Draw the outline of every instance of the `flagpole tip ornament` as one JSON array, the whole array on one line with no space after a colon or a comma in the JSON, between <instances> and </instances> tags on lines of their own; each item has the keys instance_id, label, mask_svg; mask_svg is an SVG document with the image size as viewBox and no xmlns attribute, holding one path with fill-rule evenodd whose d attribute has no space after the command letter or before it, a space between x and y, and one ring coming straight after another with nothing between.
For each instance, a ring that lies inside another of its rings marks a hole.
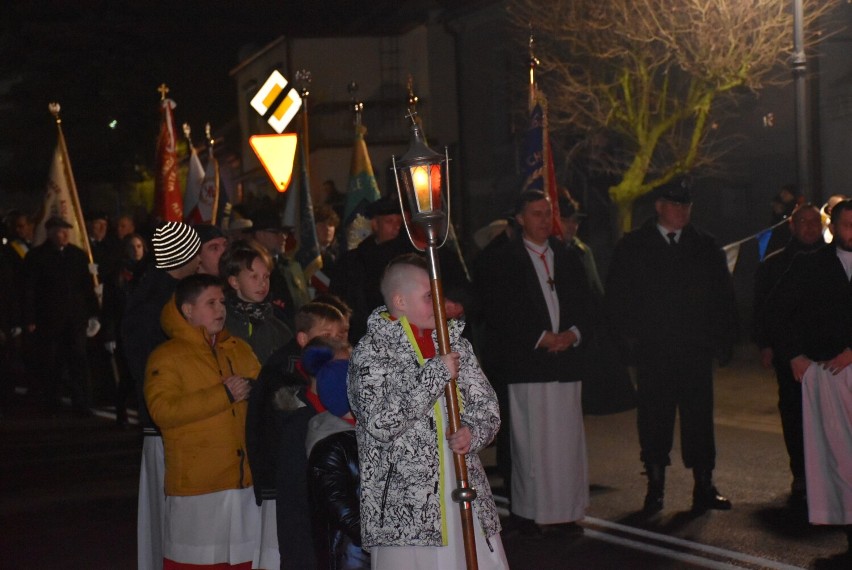
<instances>
[{"instance_id":1,"label":"flagpole tip ornament","mask_svg":"<svg viewBox=\"0 0 852 570\"><path fill-rule=\"evenodd\" d=\"M531 87L534 88L535 84L535 73L540 64L540 60L535 55L535 42L532 23L530 21L529 27L530 31L529 40L529 57L528 61L529 69L529 82ZM530 104L532 104L531 100Z\"/></svg>"},{"instance_id":2,"label":"flagpole tip ornament","mask_svg":"<svg viewBox=\"0 0 852 570\"><path fill-rule=\"evenodd\" d=\"M185 137L189 140L191 145L191 137L190 139L191 132L191 128L189 124L187 123L183 123L182 127Z\"/></svg>"},{"instance_id":3,"label":"flagpole tip ornament","mask_svg":"<svg viewBox=\"0 0 852 570\"><path fill-rule=\"evenodd\" d=\"M413 75L409 73L407 77L408 105L410 110L415 110L417 105L419 101L419 97L415 93L413 87L414 82Z\"/></svg>"},{"instance_id":4,"label":"flagpole tip ornament","mask_svg":"<svg viewBox=\"0 0 852 570\"><path fill-rule=\"evenodd\" d=\"M356 94L359 88L358 84L353 80L347 85L347 90L350 95L352 107L351 107L354 117L354 124L356 127L356 132L359 132L362 124L362 115L364 107L363 102L357 99Z\"/></svg>"},{"instance_id":5,"label":"flagpole tip ornament","mask_svg":"<svg viewBox=\"0 0 852 570\"><path fill-rule=\"evenodd\" d=\"M169 92L169 89L165 83L162 83L157 89L157 90L160 94L161 98L161 102L166 100L166 96Z\"/></svg>"},{"instance_id":6,"label":"flagpole tip ornament","mask_svg":"<svg viewBox=\"0 0 852 570\"><path fill-rule=\"evenodd\" d=\"M312 80L312 75L310 71L306 69L300 69L295 74L295 78L294 82L299 94L302 99L309 97L310 93L310 87Z\"/></svg>"},{"instance_id":7,"label":"flagpole tip ornament","mask_svg":"<svg viewBox=\"0 0 852 570\"><path fill-rule=\"evenodd\" d=\"M49 111L58 121L59 119L59 115L61 107L59 103L57 102L51 102L48 106Z\"/></svg>"}]
</instances>

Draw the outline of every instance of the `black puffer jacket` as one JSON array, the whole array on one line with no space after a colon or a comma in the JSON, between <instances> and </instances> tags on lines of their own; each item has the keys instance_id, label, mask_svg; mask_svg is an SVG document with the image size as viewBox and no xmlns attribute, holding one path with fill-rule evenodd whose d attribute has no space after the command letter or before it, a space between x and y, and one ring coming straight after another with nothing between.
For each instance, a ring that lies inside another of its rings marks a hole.
<instances>
[{"instance_id":1,"label":"black puffer jacket","mask_svg":"<svg viewBox=\"0 0 852 570\"><path fill-rule=\"evenodd\" d=\"M354 428L342 420L327 412L314 417L311 422L310 432L315 433L315 423L326 423L326 430L332 422L339 424L342 431L335 431L316 442L309 451L308 470L308 480L317 568L335 570L370 569L370 556L361 548L360 501L360 476L357 445Z\"/></svg>"}]
</instances>

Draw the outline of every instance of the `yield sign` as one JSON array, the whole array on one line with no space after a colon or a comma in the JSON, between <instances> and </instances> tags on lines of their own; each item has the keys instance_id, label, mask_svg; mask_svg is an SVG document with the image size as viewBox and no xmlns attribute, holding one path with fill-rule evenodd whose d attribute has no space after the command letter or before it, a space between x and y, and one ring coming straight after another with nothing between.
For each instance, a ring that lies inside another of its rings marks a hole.
<instances>
[{"instance_id":1,"label":"yield sign","mask_svg":"<svg viewBox=\"0 0 852 570\"><path fill-rule=\"evenodd\" d=\"M249 138L249 143L278 191L286 193L292 174L298 135L291 133L273 135L254 135Z\"/></svg>"}]
</instances>

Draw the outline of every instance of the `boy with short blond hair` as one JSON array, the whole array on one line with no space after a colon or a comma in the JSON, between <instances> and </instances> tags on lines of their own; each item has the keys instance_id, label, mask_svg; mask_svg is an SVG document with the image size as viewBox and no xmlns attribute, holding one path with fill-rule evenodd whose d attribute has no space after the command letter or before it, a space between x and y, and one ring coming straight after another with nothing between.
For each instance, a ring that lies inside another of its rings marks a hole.
<instances>
[{"instance_id":1,"label":"boy with short blond hair","mask_svg":"<svg viewBox=\"0 0 852 570\"><path fill-rule=\"evenodd\" d=\"M500 538L500 523L487 479L477 453L491 442L501 425L496 395L481 370L468 340L462 338L463 322L449 321L450 344L454 352L437 356L435 326L429 275L424 260L414 254L393 259L383 275L381 289L386 305L375 309L368 319L368 329L351 356L348 378L348 397L355 417L361 473L361 516L363 547L370 548L373 569L410 568L461 569L466 568L458 506L449 496L455 486L452 453L466 456L470 486L476 490L477 496L473 502L474 530L479 568L509 568ZM450 435L444 393L446 383L457 376L462 427Z\"/></svg>"}]
</instances>

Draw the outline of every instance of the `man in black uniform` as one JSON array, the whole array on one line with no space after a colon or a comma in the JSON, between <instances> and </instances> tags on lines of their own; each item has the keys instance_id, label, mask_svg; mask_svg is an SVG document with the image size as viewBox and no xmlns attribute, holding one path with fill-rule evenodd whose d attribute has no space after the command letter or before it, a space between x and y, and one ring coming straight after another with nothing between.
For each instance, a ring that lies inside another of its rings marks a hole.
<instances>
[{"instance_id":1,"label":"man in black uniform","mask_svg":"<svg viewBox=\"0 0 852 570\"><path fill-rule=\"evenodd\" d=\"M805 204L796 209L789 218L791 238L785 247L771 254L759 265L755 275L754 296L754 330L753 339L760 349L762 365L766 368L774 367L778 386L779 400L778 404L785 442L790 461L790 467L793 477L791 486L790 505L803 508L805 499L805 476L802 413L802 395L801 384L795 380L788 361L775 357L775 348L770 341L770 332L766 323L770 309L765 305L770 292L790 266L794 257L803 252L811 252L825 245L822 234L822 222L819 209L811 204Z\"/></svg>"},{"instance_id":2,"label":"man in black uniform","mask_svg":"<svg viewBox=\"0 0 852 570\"><path fill-rule=\"evenodd\" d=\"M46 221L47 241L28 252L25 261L26 280L24 312L28 332L34 333L40 352L42 379L48 405L54 412L59 408L62 389L63 365L67 366L71 399L75 415L86 417L92 415L90 408L89 379L86 349L87 329L90 320L97 317L99 309L87 255L79 248L69 243L69 231L73 226L58 216L53 216Z\"/></svg>"},{"instance_id":3,"label":"man in black uniform","mask_svg":"<svg viewBox=\"0 0 852 570\"><path fill-rule=\"evenodd\" d=\"M624 236L615 249L606 288L607 312L615 334L635 357L638 375L638 427L642 459L648 478L648 490L644 505L646 514L658 513L663 507L665 469L670 463L675 414L679 409L683 463L694 472L693 510L700 513L709 509L731 509L731 502L719 494L711 481L715 458L712 360L715 355L724 364L729 358L737 327L733 288L724 255L712 237L691 225L691 199L688 187L680 181L661 187L655 204L657 216L638 229Z\"/></svg>"}]
</instances>

